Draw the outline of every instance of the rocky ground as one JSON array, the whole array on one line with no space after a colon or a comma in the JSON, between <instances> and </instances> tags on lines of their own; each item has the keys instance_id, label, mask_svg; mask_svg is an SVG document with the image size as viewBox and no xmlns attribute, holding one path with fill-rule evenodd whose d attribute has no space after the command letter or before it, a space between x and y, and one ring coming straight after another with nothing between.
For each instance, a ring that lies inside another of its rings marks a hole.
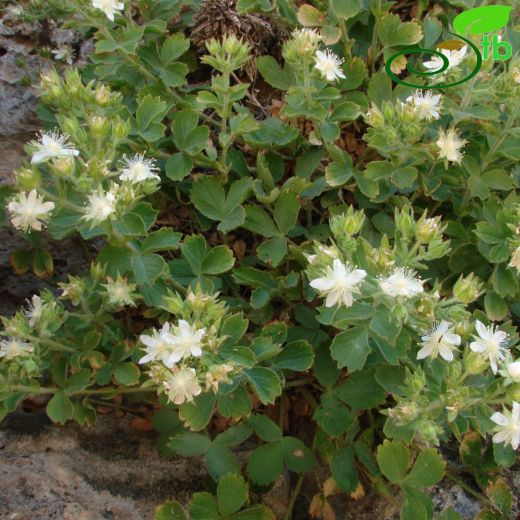
<instances>
[{"instance_id":1,"label":"rocky ground","mask_svg":"<svg viewBox=\"0 0 520 520\"><path fill-rule=\"evenodd\" d=\"M154 433L134 429L131 416L111 413L101 416L94 427L80 427L72 424L62 427L51 425L43 412L16 412L0 424L0 518L12 520L45 520L49 519L82 520L118 519L131 520L152 519L155 508L163 501L174 498L185 504L192 493L205 488L206 476L202 462L191 459L168 459L158 453ZM48 67L50 62L36 52L41 45L54 46L60 43L72 44L77 48L80 60L86 54L89 42L82 44L73 32L17 22L16 12L8 9L0 17L0 184L10 184L12 171L23 163L25 159L23 145L33 137L40 126L35 112L37 104L35 84L40 71ZM8 226L0 227L0 315L11 315L30 296L45 287L52 288L69 273L74 274L85 270L89 263L89 255L76 239L49 245L55 264L55 271L50 279L45 280L30 274L16 275L9 264L9 255L15 250L26 246L24 238ZM357 501L336 496L333 500L339 519L391 519L399 517L388 502L372 493ZM480 508L479 503L459 487L446 481L430 491L439 510L450 506L461 513L464 519L474 518ZM289 489L282 479L263 500L281 517L287 503ZM309 519L308 509L313 491L304 487L295 510L298 520ZM520 478L512 475L511 480L517 490L520 486Z\"/></svg>"}]
</instances>

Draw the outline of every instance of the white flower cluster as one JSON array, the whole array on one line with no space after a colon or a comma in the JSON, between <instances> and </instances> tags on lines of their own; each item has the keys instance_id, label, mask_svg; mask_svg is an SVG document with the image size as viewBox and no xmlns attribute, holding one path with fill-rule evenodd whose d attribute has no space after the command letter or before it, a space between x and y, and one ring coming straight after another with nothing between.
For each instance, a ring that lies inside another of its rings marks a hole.
<instances>
[{"instance_id":1,"label":"white flower cluster","mask_svg":"<svg viewBox=\"0 0 520 520\"><path fill-rule=\"evenodd\" d=\"M205 329L198 329L185 320L180 319L177 326L173 327L169 322L165 323L160 330L154 330L152 335L141 335L140 340L145 346L146 354L139 360L140 364L152 362L158 362L168 369L163 375L162 383L169 400L178 405L190 401L202 392L202 388L198 371L190 365L193 360L203 356L205 346L204 342L208 335ZM229 382L228 375L233 369L232 365L222 364L209 367L205 374L206 389L217 390L219 384Z\"/></svg>"},{"instance_id":2,"label":"white flower cluster","mask_svg":"<svg viewBox=\"0 0 520 520\"><path fill-rule=\"evenodd\" d=\"M130 158L124 156L121 171L117 174L124 187L113 182L107 190L99 186L88 195L84 210L83 219L89 222L93 225L97 225L110 218L115 218L119 199L124 205L135 198L132 186L150 180L155 182L160 180L158 173L159 169L154 161L141 154L137 154ZM10 213L13 226L26 232L33 230L40 231L49 220L52 212L56 206L53 201L45 201L43 196L38 195L38 190L34 189L27 193L20 193L6 206ZM72 146L67 135L54 132L42 132L38 141L32 143L34 151L31 160L31 164L38 164L52 160L54 165L58 170L63 160L70 161L79 155L79 151Z\"/></svg>"},{"instance_id":3,"label":"white flower cluster","mask_svg":"<svg viewBox=\"0 0 520 520\"><path fill-rule=\"evenodd\" d=\"M335 258L332 267L327 266L324 271L324 276L311 281L310 285L326 298L325 307L331 307L339 303L349 307L353 305L355 295L360 293L360 286L367 275L366 271L346 264ZM378 281L380 289L387 295L393 298L399 298L407 299L415 296L423 291L423 281L419 279L414 271L403 268L396 268L387 277L379 277Z\"/></svg>"}]
</instances>

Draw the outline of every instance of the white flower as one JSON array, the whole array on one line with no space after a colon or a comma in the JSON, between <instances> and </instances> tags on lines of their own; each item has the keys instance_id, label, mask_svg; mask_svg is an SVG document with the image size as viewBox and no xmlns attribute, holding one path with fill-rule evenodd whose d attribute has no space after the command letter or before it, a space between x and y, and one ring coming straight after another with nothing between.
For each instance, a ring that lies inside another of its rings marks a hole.
<instances>
[{"instance_id":1,"label":"white flower","mask_svg":"<svg viewBox=\"0 0 520 520\"><path fill-rule=\"evenodd\" d=\"M65 44L60 46L56 49L51 51L54 56L56 60L63 61L70 65L72 65L74 59L74 55L75 55L74 51L70 46Z\"/></svg>"},{"instance_id":2,"label":"white flower","mask_svg":"<svg viewBox=\"0 0 520 520\"><path fill-rule=\"evenodd\" d=\"M129 181L133 183L141 182L150 179L154 179L159 180L160 178L155 172L159 170L155 163L152 159L148 159L144 157L144 154L139 154L131 158L124 158L126 165L119 177L123 181Z\"/></svg>"},{"instance_id":3,"label":"white flower","mask_svg":"<svg viewBox=\"0 0 520 520\"><path fill-rule=\"evenodd\" d=\"M172 349L170 329L170 323L166 322L160 331L154 330L152 336L146 335L141 335L139 338L142 343L146 346L146 355L139 360L139 364L147 363L151 361L161 360L166 367L172 368L173 364L170 360Z\"/></svg>"},{"instance_id":4,"label":"white flower","mask_svg":"<svg viewBox=\"0 0 520 520\"><path fill-rule=\"evenodd\" d=\"M425 93L422 91L417 91L414 95L410 96L406 99L407 103L412 105L415 113L417 114L420 120L425 120L430 121L434 118L436 120L440 118L440 113L439 111L442 103L441 101L442 95L435 95L429 90Z\"/></svg>"},{"instance_id":5,"label":"white flower","mask_svg":"<svg viewBox=\"0 0 520 520\"><path fill-rule=\"evenodd\" d=\"M94 223L99 223L105 220L116 211L116 198L114 193L114 189L105 193L99 190L90 194L88 198L88 203L85 209L85 214L83 218Z\"/></svg>"},{"instance_id":6,"label":"white flower","mask_svg":"<svg viewBox=\"0 0 520 520\"><path fill-rule=\"evenodd\" d=\"M206 334L204 329L196 329L186 321L181 319L179 322L178 326L173 333L169 335L169 341L172 348L172 352L169 361L172 364L191 356L198 357L202 355L202 348L201 340Z\"/></svg>"},{"instance_id":7,"label":"white flower","mask_svg":"<svg viewBox=\"0 0 520 520\"><path fill-rule=\"evenodd\" d=\"M510 357L505 360L505 364L504 369L499 371L502 376L506 379L505 384L520 383L520 360L514 361L513 362Z\"/></svg>"},{"instance_id":8,"label":"white flower","mask_svg":"<svg viewBox=\"0 0 520 520\"><path fill-rule=\"evenodd\" d=\"M41 296L35 295L30 299L32 300L27 300L29 307L28 309L24 311L28 319L28 322L31 328L35 326L41 317L46 307L46 304L42 302ZM55 308L56 303L54 301L50 304L52 308Z\"/></svg>"},{"instance_id":9,"label":"white flower","mask_svg":"<svg viewBox=\"0 0 520 520\"><path fill-rule=\"evenodd\" d=\"M513 267L520 271L520 247L519 247L513 252L510 263L508 265L509 267Z\"/></svg>"},{"instance_id":10,"label":"white flower","mask_svg":"<svg viewBox=\"0 0 520 520\"><path fill-rule=\"evenodd\" d=\"M427 357L434 359L439 355L445 360L449 362L454 359L453 351L457 351L457 346L461 344L461 338L459 335L451 333L451 327L449 323L445 321L442 321L432 328L426 335L421 337L423 347L417 354L417 359L423 359Z\"/></svg>"},{"instance_id":11,"label":"white flower","mask_svg":"<svg viewBox=\"0 0 520 520\"><path fill-rule=\"evenodd\" d=\"M315 29L305 28L293 30L292 36L296 43L297 43L297 47L300 53L305 54L310 52L314 50L320 41L321 37L320 33Z\"/></svg>"},{"instance_id":12,"label":"white flower","mask_svg":"<svg viewBox=\"0 0 520 520\"><path fill-rule=\"evenodd\" d=\"M41 132L39 141L33 145L37 148L33 155L31 161L32 164L40 163L49 159L66 157L69 156L79 156L79 151L73 148L71 144L68 143L68 136L64 134L60 134L56 132L49 132L51 133Z\"/></svg>"},{"instance_id":13,"label":"white flower","mask_svg":"<svg viewBox=\"0 0 520 520\"><path fill-rule=\"evenodd\" d=\"M492 430L496 432L493 436L493 443L504 443L504 445L510 444L515 451L520 444L520 403L513 401L512 406L512 413L504 408L504 413L496 412L489 418L498 425Z\"/></svg>"},{"instance_id":14,"label":"white flower","mask_svg":"<svg viewBox=\"0 0 520 520\"><path fill-rule=\"evenodd\" d=\"M164 386L169 399L171 401L175 404L179 405L187 401L188 402L192 401L194 396L196 396L200 394L202 390L198 382L196 372L193 368L174 367L172 372L164 382Z\"/></svg>"},{"instance_id":15,"label":"white flower","mask_svg":"<svg viewBox=\"0 0 520 520\"><path fill-rule=\"evenodd\" d=\"M465 46L460 49L456 50L442 49L440 51L448 60L449 64L445 72L450 69L459 65L465 57L467 50L467 46ZM443 65L443 61L439 56L434 56L431 60L423 63L424 67L425 67L431 70L435 70L440 69Z\"/></svg>"},{"instance_id":16,"label":"white flower","mask_svg":"<svg viewBox=\"0 0 520 520\"><path fill-rule=\"evenodd\" d=\"M506 332L498 330L497 331L493 325L487 327L477 319L475 326L478 336L474 336L476 340L469 345L472 351L483 354L488 357L493 373L497 373L497 362L505 359L506 345L508 338Z\"/></svg>"},{"instance_id":17,"label":"white flower","mask_svg":"<svg viewBox=\"0 0 520 520\"><path fill-rule=\"evenodd\" d=\"M353 295L360 292L358 286L367 275L366 271L354 268L348 265L342 263L339 259L334 259L332 268L328 266L325 270L325 276L311 281L310 286L327 296L325 306L330 307L342 302L346 307L352 307L354 299Z\"/></svg>"},{"instance_id":18,"label":"white flower","mask_svg":"<svg viewBox=\"0 0 520 520\"><path fill-rule=\"evenodd\" d=\"M316 62L315 67L321 74L325 78L329 81L334 81L339 78L345 79L346 77L340 68L344 60L339 57L331 51L329 50L324 52L320 51L316 51Z\"/></svg>"},{"instance_id":19,"label":"white flower","mask_svg":"<svg viewBox=\"0 0 520 520\"><path fill-rule=\"evenodd\" d=\"M15 338L12 338L6 341L4 340L0 341L0 358L4 358L8 360L14 359L16 357L25 355L34 351L33 347L29 344Z\"/></svg>"},{"instance_id":20,"label":"white flower","mask_svg":"<svg viewBox=\"0 0 520 520\"><path fill-rule=\"evenodd\" d=\"M46 222L50 217L50 213L55 207L54 202L44 202L43 197L39 197L36 190L34 189L27 195L24 193L19 193L16 198L7 205L7 208L11 214L11 222L14 227L25 230L33 229L39 231L42 229L42 222Z\"/></svg>"},{"instance_id":21,"label":"white flower","mask_svg":"<svg viewBox=\"0 0 520 520\"><path fill-rule=\"evenodd\" d=\"M102 10L107 17L110 21L114 21L114 14L118 11L122 11L124 8L124 3L114 0L92 0L92 7Z\"/></svg>"},{"instance_id":22,"label":"white flower","mask_svg":"<svg viewBox=\"0 0 520 520\"><path fill-rule=\"evenodd\" d=\"M410 298L422 292L423 292L423 283L413 270L402 268L397 268L387 277L380 277L379 282L380 288L387 294L392 297L399 297Z\"/></svg>"},{"instance_id":23,"label":"white flower","mask_svg":"<svg viewBox=\"0 0 520 520\"><path fill-rule=\"evenodd\" d=\"M446 160L458 163L462 160L463 155L460 150L465 146L466 141L460 138L460 134L454 129L450 129L446 132L440 129L437 142L436 143L439 149L438 155L440 159L445 158Z\"/></svg>"}]
</instances>

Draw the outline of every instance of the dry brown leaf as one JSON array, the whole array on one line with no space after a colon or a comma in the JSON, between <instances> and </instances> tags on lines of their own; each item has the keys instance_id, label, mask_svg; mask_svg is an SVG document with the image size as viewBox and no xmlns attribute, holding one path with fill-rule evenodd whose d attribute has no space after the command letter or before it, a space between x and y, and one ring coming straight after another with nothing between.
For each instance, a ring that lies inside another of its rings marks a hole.
<instances>
[{"instance_id":1,"label":"dry brown leaf","mask_svg":"<svg viewBox=\"0 0 520 520\"><path fill-rule=\"evenodd\" d=\"M365 495L365 491L363 485L359 482L355 490L355 491L350 494L350 497L355 500L359 500L363 498Z\"/></svg>"},{"instance_id":2,"label":"dry brown leaf","mask_svg":"<svg viewBox=\"0 0 520 520\"><path fill-rule=\"evenodd\" d=\"M333 496L334 495L340 493L340 490L334 478L330 477L324 482L323 487L323 493L325 497Z\"/></svg>"},{"instance_id":3,"label":"dry brown leaf","mask_svg":"<svg viewBox=\"0 0 520 520\"><path fill-rule=\"evenodd\" d=\"M316 518L320 519L322 518L323 508L324 501L322 495L318 493L314 495L310 504L309 509L309 514L312 518Z\"/></svg>"}]
</instances>

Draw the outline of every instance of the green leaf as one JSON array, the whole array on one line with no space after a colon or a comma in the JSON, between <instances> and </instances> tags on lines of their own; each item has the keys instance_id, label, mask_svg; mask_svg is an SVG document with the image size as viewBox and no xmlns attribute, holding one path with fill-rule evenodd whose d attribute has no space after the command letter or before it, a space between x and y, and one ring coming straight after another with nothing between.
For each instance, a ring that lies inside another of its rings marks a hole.
<instances>
[{"instance_id":1,"label":"green leaf","mask_svg":"<svg viewBox=\"0 0 520 520\"><path fill-rule=\"evenodd\" d=\"M300 204L296 195L296 194L290 191L282 191L277 199L274 210L274 220L281 234L286 235L296 225L300 208Z\"/></svg>"},{"instance_id":2,"label":"green leaf","mask_svg":"<svg viewBox=\"0 0 520 520\"><path fill-rule=\"evenodd\" d=\"M161 62L163 66L167 66L170 62L175 61L181 56L188 50L190 45L190 41L181 33L176 33L165 40L162 47L160 55Z\"/></svg>"},{"instance_id":3,"label":"green leaf","mask_svg":"<svg viewBox=\"0 0 520 520\"><path fill-rule=\"evenodd\" d=\"M352 493L356 488L358 484L358 474L355 465L353 448L349 447L344 447L336 452L332 460L331 465L332 476L340 489L347 493Z\"/></svg>"},{"instance_id":4,"label":"green leaf","mask_svg":"<svg viewBox=\"0 0 520 520\"><path fill-rule=\"evenodd\" d=\"M189 110L176 111L172 124L173 140L177 148L181 151L185 152L190 155L196 155L202 151L206 146L209 138L209 127L204 125L198 126L199 117L196 112Z\"/></svg>"},{"instance_id":5,"label":"green leaf","mask_svg":"<svg viewBox=\"0 0 520 520\"><path fill-rule=\"evenodd\" d=\"M159 230L151 233L142 241L142 253L145 254L154 253L160 251L168 251L177 249L182 235L183 234L175 232L170 228L164 227Z\"/></svg>"},{"instance_id":6,"label":"green leaf","mask_svg":"<svg viewBox=\"0 0 520 520\"><path fill-rule=\"evenodd\" d=\"M412 469L408 475L404 480L405 484L412 487L419 488L432 486L438 483L444 476L446 463L438 452L432 448L424 448L419 454Z\"/></svg>"},{"instance_id":7,"label":"green leaf","mask_svg":"<svg viewBox=\"0 0 520 520\"><path fill-rule=\"evenodd\" d=\"M368 73L365 61L358 57L354 57L341 66L346 78L344 79L339 79L339 88L342 90L352 90L356 89L362 85L366 78Z\"/></svg>"},{"instance_id":8,"label":"green leaf","mask_svg":"<svg viewBox=\"0 0 520 520\"><path fill-rule=\"evenodd\" d=\"M36 275L40 277L45 277L50 275L54 271L54 266L52 257L48 251L40 248L39 248L34 251L33 256L33 270Z\"/></svg>"},{"instance_id":9,"label":"green leaf","mask_svg":"<svg viewBox=\"0 0 520 520\"><path fill-rule=\"evenodd\" d=\"M439 515L438 520L462 520L461 514L457 512L450 508L445 510Z\"/></svg>"},{"instance_id":10,"label":"green leaf","mask_svg":"<svg viewBox=\"0 0 520 520\"><path fill-rule=\"evenodd\" d=\"M415 22L402 22L398 15L391 14L387 14L380 19L378 23L378 35L383 45L391 47L408 45L412 45L419 42L423 36L421 26Z\"/></svg>"},{"instance_id":11,"label":"green leaf","mask_svg":"<svg viewBox=\"0 0 520 520\"><path fill-rule=\"evenodd\" d=\"M136 282L140 284L154 285L153 284L161 274L167 273L168 269L166 262L160 255L154 254L149 254L145 255L134 255L131 260L132 267Z\"/></svg>"},{"instance_id":12,"label":"green leaf","mask_svg":"<svg viewBox=\"0 0 520 520\"><path fill-rule=\"evenodd\" d=\"M139 383L140 371L136 364L131 362L124 362L116 365L114 369L114 375L116 382L123 385L128 386L134 385Z\"/></svg>"},{"instance_id":13,"label":"green leaf","mask_svg":"<svg viewBox=\"0 0 520 520\"><path fill-rule=\"evenodd\" d=\"M288 369L298 371L305 371L312 367L314 359L314 355L312 347L306 340L299 340L287 344L282 351L274 360L274 366L281 369Z\"/></svg>"},{"instance_id":14,"label":"green leaf","mask_svg":"<svg viewBox=\"0 0 520 520\"><path fill-rule=\"evenodd\" d=\"M205 458L208 472L213 479L216 480L220 479L224 475L229 473L240 474L240 464L235 454L227 447L214 443L208 451Z\"/></svg>"},{"instance_id":15,"label":"green leaf","mask_svg":"<svg viewBox=\"0 0 520 520\"><path fill-rule=\"evenodd\" d=\"M373 408L385 402L385 393L383 389L376 381L373 371L354 372L350 378L336 387L335 392L340 399L355 410L363 410Z\"/></svg>"},{"instance_id":16,"label":"green leaf","mask_svg":"<svg viewBox=\"0 0 520 520\"><path fill-rule=\"evenodd\" d=\"M247 465L247 469L250 480L262 486L268 485L275 481L278 476L282 473L284 465L284 460L282 450L280 443L261 445L254 450L249 457Z\"/></svg>"},{"instance_id":17,"label":"green leaf","mask_svg":"<svg viewBox=\"0 0 520 520\"><path fill-rule=\"evenodd\" d=\"M279 235L279 231L272 219L264 209L259 206L248 205L246 208L246 217L244 227L253 232L269 238Z\"/></svg>"},{"instance_id":18,"label":"green leaf","mask_svg":"<svg viewBox=\"0 0 520 520\"><path fill-rule=\"evenodd\" d=\"M341 18L346 20L351 18L355 16L360 12L361 8L361 0L331 0L331 5L333 8L335 13Z\"/></svg>"},{"instance_id":19,"label":"green leaf","mask_svg":"<svg viewBox=\"0 0 520 520\"><path fill-rule=\"evenodd\" d=\"M383 444L378 447L376 456L379 467L384 476L393 483L398 484L402 483L407 473L410 461L410 454L408 449L403 443L394 441L385 440Z\"/></svg>"},{"instance_id":20,"label":"green leaf","mask_svg":"<svg viewBox=\"0 0 520 520\"><path fill-rule=\"evenodd\" d=\"M231 269L235 263L235 259L231 250L227 246L219 245L209 250L205 256L201 266L203 274L211 275L215 275L223 273Z\"/></svg>"},{"instance_id":21,"label":"green leaf","mask_svg":"<svg viewBox=\"0 0 520 520\"><path fill-rule=\"evenodd\" d=\"M242 477L242 476L234 474L227 474L222 477L218 484L217 491L217 499L220 513L227 515L233 514L243 507L248 499L249 492L247 484Z\"/></svg>"},{"instance_id":22,"label":"green leaf","mask_svg":"<svg viewBox=\"0 0 520 520\"><path fill-rule=\"evenodd\" d=\"M406 189L412 187L417 177L418 172L416 168L411 166L405 167L394 169L391 176L392 183L396 186L401 189Z\"/></svg>"},{"instance_id":23,"label":"green leaf","mask_svg":"<svg viewBox=\"0 0 520 520\"><path fill-rule=\"evenodd\" d=\"M171 179L175 181L179 181L183 179L190 174L193 167L193 162L191 158L186 154L182 152L178 152L170 156L167 161L165 167L166 176Z\"/></svg>"},{"instance_id":24,"label":"green leaf","mask_svg":"<svg viewBox=\"0 0 520 520\"><path fill-rule=\"evenodd\" d=\"M261 402L265 404L273 404L278 396L281 394L281 384L278 375L271 369L264 367L253 367L255 368L244 370L245 377L250 383Z\"/></svg>"},{"instance_id":25,"label":"green leaf","mask_svg":"<svg viewBox=\"0 0 520 520\"><path fill-rule=\"evenodd\" d=\"M266 263L276 267L281 263L287 253L287 240L283 237L274 237L265 241L257 247L257 252L259 259Z\"/></svg>"},{"instance_id":26,"label":"green leaf","mask_svg":"<svg viewBox=\"0 0 520 520\"><path fill-rule=\"evenodd\" d=\"M299 473L304 473L310 471L316 464L316 460L312 451L299 439L290 436L282 437L281 444L282 452L284 457L285 463L290 470Z\"/></svg>"},{"instance_id":27,"label":"green leaf","mask_svg":"<svg viewBox=\"0 0 520 520\"><path fill-rule=\"evenodd\" d=\"M294 84L294 78L292 73L287 70L287 68L283 69L272 56L262 56L257 58L256 63L258 70L266 82L273 87L282 90L287 90Z\"/></svg>"},{"instance_id":28,"label":"green leaf","mask_svg":"<svg viewBox=\"0 0 520 520\"><path fill-rule=\"evenodd\" d=\"M322 394L320 406L316 410L313 416L313 418L323 430L326 433L331 436L338 436L346 432L352 423L352 415L347 407L331 393Z\"/></svg>"},{"instance_id":29,"label":"green leaf","mask_svg":"<svg viewBox=\"0 0 520 520\"><path fill-rule=\"evenodd\" d=\"M193 456L201 456L207 452L211 445L211 440L206 435L190 432L186 432L175 435L170 441L168 445L172 450L182 456L192 457Z\"/></svg>"},{"instance_id":30,"label":"green leaf","mask_svg":"<svg viewBox=\"0 0 520 520\"><path fill-rule=\"evenodd\" d=\"M504 444L500 443L493 443L493 451L494 459L498 466L502 468L508 468L512 466L516 461L516 454L514 449L509 445L505 446Z\"/></svg>"},{"instance_id":31,"label":"green leaf","mask_svg":"<svg viewBox=\"0 0 520 520\"><path fill-rule=\"evenodd\" d=\"M198 492L194 494L190 504L190 512L192 520L220 520L220 516L218 513L218 503L216 498L212 495L206 492Z\"/></svg>"},{"instance_id":32,"label":"green leaf","mask_svg":"<svg viewBox=\"0 0 520 520\"><path fill-rule=\"evenodd\" d=\"M259 505L261 506L254 506L245 510L241 511L237 513L232 516L232 520L276 520L276 517L272 510L265 506Z\"/></svg>"},{"instance_id":33,"label":"green leaf","mask_svg":"<svg viewBox=\"0 0 520 520\"><path fill-rule=\"evenodd\" d=\"M296 140L300 134L298 130L285 124L281 120L274 118L267 118L260 123L259 129L244 136L245 141L250 145L260 148L279 147L286 146Z\"/></svg>"},{"instance_id":34,"label":"green leaf","mask_svg":"<svg viewBox=\"0 0 520 520\"><path fill-rule=\"evenodd\" d=\"M267 442L273 442L281 440L283 435L281 430L271 419L264 415L254 414L248 419L248 423L259 438Z\"/></svg>"},{"instance_id":35,"label":"green leaf","mask_svg":"<svg viewBox=\"0 0 520 520\"><path fill-rule=\"evenodd\" d=\"M250 416L252 405L248 394L244 387L241 386L229 394L220 395L218 402L218 409L221 415L225 417L237 418Z\"/></svg>"},{"instance_id":36,"label":"green leaf","mask_svg":"<svg viewBox=\"0 0 520 520\"><path fill-rule=\"evenodd\" d=\"M195 397L193 401L183 403L179 408L179 417L194 431L199 431L205 428L211 419L217 398L212 392L208 392Z\"/></svg>"},{"instance_id":37,"label":"green leaf","mask_svg":"<svg viewBox=\"0 0 520 520\"><path fill-rule=\"evenodd\" d=\"M161 123L167 108L167 104L158 97L147 94L140 102L136 112L136 117L137 129L140 134L144 133L155 123Z\"/></svg>"},{"instance_id":38,"label":"green leaf","mask_svg":"<svg viewBox=\"0 0 520 520\"><path fill-rule=\"evenodd\" d=\"M297 18L300 23L304 26L309 27L315 27L320 26L325 24L325 17L321 11L312 6L308 4L302 4L297 13Z\"/></svg>"},{"instance_id":39,"label":"green leaf","mask_svg":"<svg viewBox=\"0 0 520 520\"><path fill-rule=\"evenodd\" d=\"M47 414L52 421L62 424L73 417L74 409L73 403L63 390L58 390L47 404L46 410Z\"/></svg>"},{"instance_id":40,"label":"green leaf","mask_svg":"<svg viewBox=\"0 0 520 520\"><path fill-rule=\"evenodd\" d=\"M364 365L367 357L370 352L370 347L368 341L368 334L365 327L354 327L337 335L334 339L331 345L331 350L332 358L336 360L339 368L347 367L350 372L360 370Z\"/></svg>"},{"instance_id":41,"label":"green leaf","mask_svg":"<svg viewBox=\"0 0 520 520\"><path fill-rule=\"evenodd\" d=\"M186 514L182 506L178 502L174 501L168 501L163 504L157 507L155 513L155 520L186 520Z\"/></svg>"},{"instance_id":42,"label":"green leaf","mask_svg":"<svg viewBox=\"0 0 520 520\"><path fill-rule=\"evenodd\" d=\"M186 237L181 247L181 250L184 257L188 262L192 270L195 275L202 275L202 267L206 254L207 247L205 238L200 235L194 235L192 236Z\"/></svg>"}]
</instances>

